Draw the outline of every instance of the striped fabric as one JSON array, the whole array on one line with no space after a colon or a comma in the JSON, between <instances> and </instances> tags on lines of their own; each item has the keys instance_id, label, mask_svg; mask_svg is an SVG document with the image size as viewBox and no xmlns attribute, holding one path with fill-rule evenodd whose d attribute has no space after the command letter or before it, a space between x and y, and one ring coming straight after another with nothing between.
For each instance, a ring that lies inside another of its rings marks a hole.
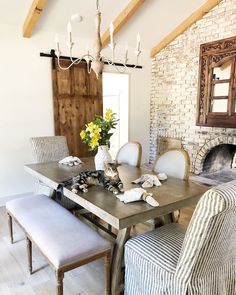
<instances>
[{"instance_id":1,"label":"striped fabric","mask_svg":"<svg viewBox=\"0 0 236 295\"><path fill-rule=\"evenodd\" d=\"M168 291L171 287L171 282L173 280L185 233L185 228L178 224L174 223L175 224L166 225L154 231L141 235L129 240L126 244L125 249L125 272L126 276L125 285L125 294L134 295L149 294L147 295L160 294L166 294L162 292ZM162 283L159 285L160 279Z\"/></svg>"},{"instance_id":2,"label":"striped fabric","mask_svg":"<svg viewBox=\"0 0 236 295\"><path fill-rule=\"evenodd\" d=\"M168 225L157 230L132 239L127 242L125 248L125 263L126 267L125 286L125 295L217 295L236 295L236 180L213 188L206 192L198 203L185 235L182 228L175 224Z\"/></svg>"}]
</instances>

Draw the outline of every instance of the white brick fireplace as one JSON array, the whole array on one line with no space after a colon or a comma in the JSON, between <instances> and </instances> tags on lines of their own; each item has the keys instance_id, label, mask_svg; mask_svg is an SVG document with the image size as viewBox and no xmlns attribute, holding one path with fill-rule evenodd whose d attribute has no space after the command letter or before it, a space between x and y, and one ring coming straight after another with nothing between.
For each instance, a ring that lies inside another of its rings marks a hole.
<instances>
[{"instance_id":1,"label":"white brick fireplace","mask_svg":"<svg viewBox=\"0 0 236 295\"><path fill-rule=\"evenodd\" d=\"M152 61L151 113L150 140L150 163L154 161L158 153L158 148L157 143L159 138L164 136L169 137L181 137L182 145L189 153L191 162L191 171L197 174L202 173L203 163L207 155L212 148L221 144L236 144L236 129L225 128L203 127L196 126L196 111L198 87L199 52L200 48L200 44L216 40L234 36L236 35L236 0L223 0L222 2L160 52Z\"/></svg>"},{"instance_id":2,"label":"white brick fireplace","mask_svg":"<svg viewBox=\"0 0 236 295\"><path fill-rule=\"evenodd\" d=\"M231 144L236 145L236 137L228 136L219 136L206 142L199 150L196 157L195 158L193 164L193 172L196 174L200 174L203 170L203 165L206 158L206 157L211 150L217 146L225 144Z\"/></svg>"}]
</instances>

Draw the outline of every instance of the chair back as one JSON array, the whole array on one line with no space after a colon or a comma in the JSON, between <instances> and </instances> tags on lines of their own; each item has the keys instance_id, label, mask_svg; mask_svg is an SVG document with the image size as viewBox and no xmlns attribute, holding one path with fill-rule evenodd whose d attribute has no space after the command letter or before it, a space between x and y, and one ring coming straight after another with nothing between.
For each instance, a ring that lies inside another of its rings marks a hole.
<instances>
[{"instance_id":1,"label":"chair back","mask_svg":"<svg viewBox=\"0 0 236 295\"><path fill-rule=\"evenodd\" d=\"M231 273L235 273L236 249L236 181L234 181L220 185L209 190L203 195L197 205L187 230L176 269L176 275L181 281L187 283L191 281L191 285L199 286L200 277L209 277L208 285L214 285L215 274L218 274L218 278L222 278L223 286L227 283L227 276ZM194 284L194 280L199 283ZM218 294L226 294L225 292L221 293Z\"/></svg>"},{"instance_id":2,"label":"chair back","mask_svg":"<svg viewBox=\"0 0 236 295\"><path fill-rule=\"evenodd\" d=\"M120 164L124 163L132 166L140 167L142 154L142 147L140 143L136 142L128 142L120 148L118 152L116 157L116 161Z\"/></svg>"},{"instance_id":3,"label":"chair back","mask_svg":"<svg viewBox=\"0 0 236 295\"><path fill-rule=\"evenodd\" d=\"M69 152L66 137L64 136L49 136L47 137L34 137L30 139L31 144L33 152L34 161L38 163L48 162L53 161L58 161L68 156L69 156Z\"/></svg>"},{"instance_id":4,"label":"chair back","mask_svg":"<svg viewBox=\"0 0 236 295\"><path fill-rule=\"evenodd\" d=\"M33 153L34 161L37 163L41 163L54 161L58 161L68 156L69 156L69 151L66 138L65 136L50 136L46 137L36 137L30 138ZM37 193L43 193L53 198L57 202L64 207L70 210L76 208L77 204L63 195L59 198L55 195L53 190L49 188L39 181L38 184Z\"/></svg>"},{"instance_id":5,"label":"chair back","mask_svg":"<svg viewBox=\"0 0 236 295\"><path fill-rule=\"evenodd\" d=\"M168 176L186 180L189 176L190 165L190 161L188 153L185 150L181 149L174 149L166 152L159 157L154 165L153 171L157 173L164 173Z\"/></svg>"}]
</instances>

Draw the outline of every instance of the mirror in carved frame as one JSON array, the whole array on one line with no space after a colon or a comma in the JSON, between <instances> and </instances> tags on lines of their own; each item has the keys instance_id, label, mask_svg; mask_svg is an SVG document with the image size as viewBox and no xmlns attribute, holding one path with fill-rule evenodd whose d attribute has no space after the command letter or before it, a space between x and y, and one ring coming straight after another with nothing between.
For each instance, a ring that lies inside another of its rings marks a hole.
<instances>
[{"instance_id":1,"label":"mirror in carved frame","mask_svg":"<svg viewBox=\"0 0 236 295\"><path fill-rule=\"evenodd\" d=\"M218 127L227 127L236 128L236 37L234 37L225 39L204 44L201 45L200 50L199 81L197 111L197 125L201 126Z\"/></svg>"}]
</instances>

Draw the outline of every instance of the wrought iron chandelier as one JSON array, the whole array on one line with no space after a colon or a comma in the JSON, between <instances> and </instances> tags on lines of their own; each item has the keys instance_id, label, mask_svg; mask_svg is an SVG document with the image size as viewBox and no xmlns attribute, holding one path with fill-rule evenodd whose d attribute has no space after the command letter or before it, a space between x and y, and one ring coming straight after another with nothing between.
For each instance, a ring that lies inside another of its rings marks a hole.
<instances>
[{"instance_id":1,"label":"wrought iron chandelier","mask_svg":"<svg viewBox=\"0 0 236 295\"><path fill-rule=\"evenodd\" d=\"M119 60L117 61L123 65L123 69L121 70L116 66L115 61L115 52L116 44L114 41L114 27L112 22L109 27L110 35L110 42L108 45L111 51L111 58L106 57L101 54L102 49L101 34L100 30L101 22L101 14L99 4L99 0L96 0L95 31L95 38L93 52L95 54L91 55L89 50L82 56L78 58L74 59L72 54L73 48L75 44L72 37L72 29L71 20L80 17L77 15L73 15L67 25L67 31L68 39L66 44L69 50L70 63L67 67L63 67L60 62L61 53L60 48L59 40L57 34L55 38L56 46L56 51L55 51L57 58L59 68L63 70L67 70L73 66L85 60L87 64L87 70L90 74L92 69L98 78L101 73L103 72L104 64L105 63L109 65L114 66L117 71L121 73L125 72L128 59L128 46L126 48L124 56L124 60L117 59ZM139 57L141 53L140 46L140 36L138 32L137 37L137 42L136 49L134 53L136 57L136 63L134 66L134 68L138 66Z\"/></svg>"}]
</instances>

